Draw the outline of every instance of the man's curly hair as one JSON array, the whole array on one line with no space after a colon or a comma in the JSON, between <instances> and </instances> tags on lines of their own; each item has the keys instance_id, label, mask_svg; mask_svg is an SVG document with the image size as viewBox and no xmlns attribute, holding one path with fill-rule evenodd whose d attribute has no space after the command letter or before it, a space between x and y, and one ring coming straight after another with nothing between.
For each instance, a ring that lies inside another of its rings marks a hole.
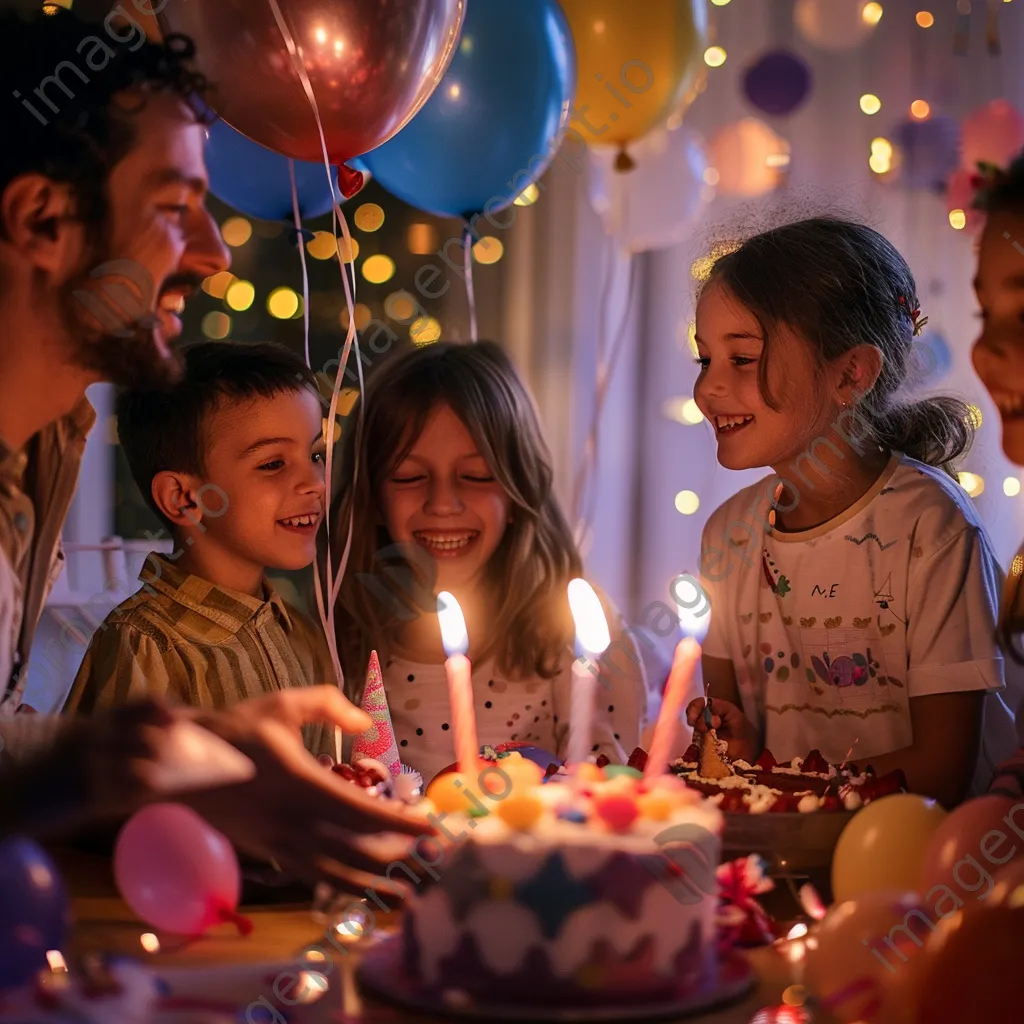
<instances>
[{"instance_id":1,"label":"man's curly hair","mask_svg":"<svg viewBox=\"0 0 1024 1024\"><path fill-rule=\"evenodd\" d=\"M201 121L209 120L209 109L202 100L209 87L205 78L191 66L195 46L189 38L180 35L168 36L164 43L138 42L138 36L120 36L136 48L130 49L103 25L86 22L61 8L54 13L27 16L11 12L0 13L0 98L7 141L0 149L0 196L13 179L25 173L38 173L73 186L79 202L79 217L91 226L101 223L106 215L105 183L111 168L129 151L134 141L129 119L122 115L132 112L122 103L115 105L113 98L130 90L175 93L188 103ZM57 73L63 61L75 66L77 74L66 68L62 79L74 95L53 86L56 112L34 92L44 81ZM85 60L97 48L90 38L100 41L114 53L101 69L93 69ZM24 105L31 102L43 120Z\"/></svg>"}]
</instances>

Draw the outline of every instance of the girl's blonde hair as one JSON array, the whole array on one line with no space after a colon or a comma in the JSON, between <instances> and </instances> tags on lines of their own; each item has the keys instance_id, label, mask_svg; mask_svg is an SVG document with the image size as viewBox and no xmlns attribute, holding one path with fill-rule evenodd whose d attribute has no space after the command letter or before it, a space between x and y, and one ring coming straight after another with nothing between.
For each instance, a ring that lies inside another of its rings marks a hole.
<instances>
[{"instance_id":1,"label":"girl's blonde hair","mask_svg":"<svg viewBox=\"0 0 1024 1024\"><path fill-rule=\"evenodd\" d=\"M387 532L381 501L384 481L411 449L433 411L446 404L464 424L511 502L511 521L487 567L489 588L495 601L488 649L472 651L475 661L494 655L501 671L514 677L556 675L573 633L566 588L570 579L581 574L581 559L554 492L551 462L534 404L503 351L490 341L463 345L441 342L402 354L372 376L363 399L364 428L357 448L354 430L349 430L343 452L344 479L357 482L341 495L332 525L333 549L341 552L354 508L351 550L336 615L336 635L349 698L359 700L371 648L387 663L399 625L419 614L437 613L430 560L400 549Z\"/></svg>"}]
</instances>

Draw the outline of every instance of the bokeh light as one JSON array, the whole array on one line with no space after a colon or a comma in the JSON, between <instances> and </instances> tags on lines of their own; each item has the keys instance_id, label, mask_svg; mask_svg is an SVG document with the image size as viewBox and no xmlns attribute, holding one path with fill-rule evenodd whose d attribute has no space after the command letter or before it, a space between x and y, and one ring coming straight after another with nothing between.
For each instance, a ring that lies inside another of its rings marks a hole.
<instances>
[{"instance_id":1,"label":"bokeh light","mask_svg":"<svg viewBox=\"0 0 1024 1024\"><path fill-rule=\"evenodd\" d=\"M921 120L925 120L930 116L931 112L930 104L924 100L919 99L912 102L910 108L911 115L916 119Z\"/></svg>"},{"instance_id":2,"label":"bokeh light","mask_svg":"<svg viewBox=\"0 0 1024 1024\"><path fill-rule=\"evenodd\" d=\"M723 65L727 59L727 55L724 48L716 45L707 48L704 54L705 63L710 67L719 67Z\"/></svg>"},{"instance_id":3,"label":"bokeh light","mask_svg":"<svg viewBox=\"0 0 1024 1024\"><path fill-rule=\"evenodd\" d=\"M540 191L538 187L535 183L531 183L514 201L515 205L523 207L532 205L536 202L540 195Z\"/></svg>"},{"instance_id":4,"label":"bokeh light","mask_svg":"<svg viewBox=\"0 0 1024 1024\"><path fill-rule=\"evenodd\" d=\"M407 232L407 246L410 252L416 255L430 255L438 249L437 232L433 224L421 222L416 222L409 225Z\"/></svg>"},{"instance_id":5,"label":"bokeh light","mask_svg":"<svg viewBox=\"0 0 1024 1024\"><path fill-rule=\"evenodd\" d=\"M480 264L489 265L497 263L502 257L504 250L503 243L497 238L493 236L484 236L472 246L473 258Z\"/></svg>"},{"instance_id":6,"label":"bokeh light","mask_svg":"<svg viewBox=\"0 0 1024 1024\"><path fill-rule=\"evenodd\" d=\"M405 291L396 291L388 296L385 300L384 306L387 316L401 323L407 323L413 319L418 309L418 304L412 295Z\"/></svg>"},{"instance_id":7,"label":"bokeh light","mask_svg":"<svg viewBox=\"0 0 1024 1024\"><path fill-rule=\"evenodd\" d=\"M376 203L367 203L362 205L354 212L354 223L358 229L368 233L378 231L383 224L385 219L384 210Z\"/></svg>"},{"instance_id":8,"label":"bokeh light","mask_svg":"<svg viewBox=\"0 0 1024 1024\"><path fill-rule=\"evenodd\" d=\"M332 232L321 230L315 232L313 236L306 244L306 250L311 257L320 260L327 260L333 258L338 250L337 239Z\"/></svg>"},{"instance_id":9,"label":"bokeh light","mask_svg":"<svg viewBox=\"0 0 1024 1024\"><path fill-rule=\"evenodd\" d=\"M956 230L962 230L966 227L967 219L965 211L961 209L954 209L949 212L949 224Z\"/></svg>"},{"instance_id":10,"label":"bokeh light","mask_svg":"<svg viewBox=\"0 0 1024 1024\"><path fill-rule=\"evenodd\" d=\"M372 314L370 308L362 303L356 303L354 307L355 321L356 329L361 331L365 328L372 318ZM342 327L347 331L349 326L349 311L346 305L341 311L339 318Z\"/></svg>"},{"instance_id":11,"label":"bokeh light","mask_svg":"<svg viewBox=\"0 0 1024 1024\"><path fill-rule=\"evenodd\" d=\"M1015 477L1006 477L1003 482L1003 493L1009 497L1015 497L1021 492L1021 484L1019 479Z\"/></svg>"},{"instance_id":12,"label":"bokeh light","mask_svg":"<svg viewBox=\"0 0 1024 1024\"><path fill-rule=\"evenodd\" d=\"M928 11L918 11L915 17L917 25L923 28L929 28L933 26L935 22L934 16Z\"/></svg>"},{"instance_id":13,"label":"bokeh light","mask_svg":"<svg viewBox=\"0 0 1024 1024\"><path fill-rule=\"evenodd\" d=\"M249 309L255 299L255 289L251 282L245 280L237 279L230 284L225 295L225 300L228 306L234 310L241 311Z\"/></svg>"},{"instance_id":14,"label":"bokeh light","mask_svg":"<svg viewBox=\"0 0 1024 1024\"><path fill-rule=\"evenodd\" d=\"M289 287L283 286L275 289L269 294L267 301L268 312L277 319L290 319L299 311L299 297L295 291Z\"/></svg>"},{"instance_id":15,"label":"bokeh light","mask_svg":"<svg viewBox=\"0 0 1024 1024\"><path fill-rule=\"evenodd\" d=\"M866 24L877 25L883 16L884 10L882 4L877 2L869 2L864 7L861 14L862 19Z\"/></svg>"},{"instance_id":16,"label":"bokeh light","mask_svg":"<svg viewBox=\"0 0 1024 1024\"><path fill-rule=\"evenodd\" d=\"M410 338L414 344L421 346L438 341L441 336L441 325L435 318L428 316L420 316L412 323L409 329Z\"/></svg>"},{"instance_id":17,"label":"bokeh light","mask_svg":"<svg viewBox=\"0 0 1024 1024\"><path fill-rule=\"evenodd\" d=\"M684 515L692 515L698 510L700 503L698 495L693 490L682 490L675 495L674 504L677 511Z\"/></svg>"},{"instance_id":18,"label":"bokeh light","mask_svg":"<svg viewBox=\"0 0 1024 1024\"><path fill-rule=\"evenodd\" d=\"M239 247L248 242L252 235L252 225L245 217L231 217L222 224L221 231L224 242L231 247Z\"/></svg>"},{"instance_id":19,"label":"bokeh light","mask_svg":"<svg viewBox=\"0 0 1024 1024\"><path fill-rule=\"evenodd\" d=\"M393 277L396 269L394 261L388 256L381 254L376 254L366 258L362 265L362 275L370 284L383 284Z\"/></svg>"},{"instance_id":20,"label":"bokeh light","mask_svg":"<svg viewBox=\"0 0 1024 1024\"><path fill-rule=\"evenodd\" d=\"M208 277L202 282L202 287L205 292L215 298L220 299L224 298L229 287L235 279L234 275L228 271L222 271Z\"/></svg>"},{"instance_id":21,"label":"bokeh light","mask_svg":"<svg viewBox=\"0 0 1024 1024\"><path fill-rule=\"evenodd\" d=\"M229 335L232 324L231 317L223 312L215 311L206 314L201 323L201 329L204 336L213 340L222 340Z\"/></svg>"},{"instance_id":22,"label":"bokeh light","mask_svg":"<svg viewBox=\"0 0 1024 1024\"><path fill-rule=\"evenodd\" d=\"M701 423L704 419L703 415L692 397L679 396L667 400L662 407L662 413L666 418L685 425L695 425Z\"/></svg>"},{"instance_id":23,"label":"bokeh light","mask_svg":"<svg viewBox=\"0 0 1024 1024\"><path fill-rule=\"evenodd\" d=\"M960 484L967 493L972 498L980 496L984 492L985 484L983 479L980 475L966 471L962 471L958 473L958 479Z\"/></svg>"},{"instance_id":24,"label":"bokeh light","mask_svg":"<svg viewBox=\"0 0 1024 1024\"><path fill-rule=\"evenodd\" d=\"M859 102L860 108L862 112L868 115L873 115L878 113L881 109L882 104L880 100L876 95L868 93L861 96Z\"/></svg>"}]
</instances>

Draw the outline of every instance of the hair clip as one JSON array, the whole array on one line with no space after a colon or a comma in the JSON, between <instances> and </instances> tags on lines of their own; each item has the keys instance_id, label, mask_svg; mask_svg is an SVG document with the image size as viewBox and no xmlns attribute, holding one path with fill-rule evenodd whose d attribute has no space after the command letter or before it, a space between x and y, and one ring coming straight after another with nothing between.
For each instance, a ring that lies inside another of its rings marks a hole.
<instances>
[{"instance_id":1,"label":"hair clip","mask_svg":"<svg viewBox=\"0 0 1024 1024\"><path fill-rule=\"evenodd\" d=\"M928 322L928 316L922 317L920 307L916 307L911 310L905 297L900 295L898 299L899 305L911 320L913 325L912 336L916 337L919 336Z\"/></svg>"}]
</instances>

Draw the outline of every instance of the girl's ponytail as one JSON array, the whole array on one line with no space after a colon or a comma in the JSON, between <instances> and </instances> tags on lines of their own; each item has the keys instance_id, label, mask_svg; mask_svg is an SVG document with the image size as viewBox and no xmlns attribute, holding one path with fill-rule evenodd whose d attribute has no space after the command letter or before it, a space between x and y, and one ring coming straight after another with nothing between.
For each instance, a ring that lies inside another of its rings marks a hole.
<instances>
[{"instance_id":1,"label":"girl's ponytail","mask_svg":"<svg viewBox=\"0 0 1024 1024\"><path fill-rule=\"evenodd\" d=\"M879 414L866 409L878 442L889 449L903 453L923 463L942 469L955 478L954 463L967 452L973 442L976 430L976 423L970 407L958 398L943 395L905 404L894 403Z\"/></svg>"}]
</instances>

